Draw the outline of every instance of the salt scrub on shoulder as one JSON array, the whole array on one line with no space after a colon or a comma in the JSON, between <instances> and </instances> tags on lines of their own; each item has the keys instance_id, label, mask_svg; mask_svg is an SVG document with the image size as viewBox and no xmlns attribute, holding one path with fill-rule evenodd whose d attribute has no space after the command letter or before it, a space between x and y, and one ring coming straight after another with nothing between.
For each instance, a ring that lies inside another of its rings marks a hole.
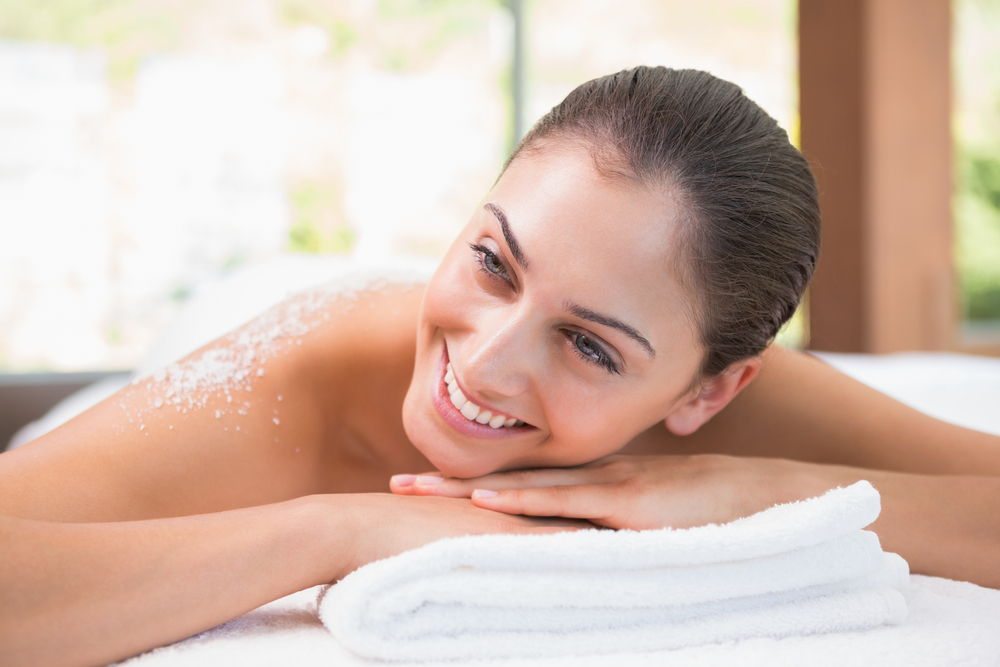
<instances>
[{"instance_id":1,"label":"salt scrub on shoulder","mask_svg":"<svg viewBox=\"0 0 1000 667\"><path fill-rule=\"evenodd\" d=\"M129 398L137 391L146 391L146 407L134 411L123 400L120 404L130 424L144 430L144 421L155 417L160 420L174 412L179 416L206 407L213 399L225 397L225 405L221 408L213 406L217 420L228 415L246 416L251 405L249 400L234 400L233 394L239 392L252 393L255 380L266 376L266 363L280 353L288 354L290 346L300 346L304 336L335 314L346 314L356 305L362 292L385 293L395 287L409 287L425 283L427 276L409 273L391 274L380 272L346 276L321 286L299 293L222 338L220 345L167 366L144 378L136 378L124 393ZM276 415L272 420L276 427L281 423ZM128 424L122 423L116 431L123 431Z\"/></svg>"}]
</instances>

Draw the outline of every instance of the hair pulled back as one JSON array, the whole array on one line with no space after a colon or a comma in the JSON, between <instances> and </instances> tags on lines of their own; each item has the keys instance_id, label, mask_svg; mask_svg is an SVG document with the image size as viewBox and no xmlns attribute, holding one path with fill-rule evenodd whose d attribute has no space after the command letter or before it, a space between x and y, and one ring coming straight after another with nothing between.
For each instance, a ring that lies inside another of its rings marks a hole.
<instances>
[{"instance_id":1,"label":"hair pulled back","mask_svg":"<svg viewBox=\"0 0 1000 667\"><path fill-rule=\"evenodd\" d=\"M701 368L702 377L716 376L735 362L761 353L796 309L816 264L819 247L819 213L816 184L809 165L774 119L744 95L740 87L701 71L639 67L583 83L536 123L508 160L508 164L523 152L539 148L547 138L584 139L602 173L620 175L654 187L673 188L691 222L682 226L680 257L695 298L702 344L706 352Z\"/></svg>"}]
</instances>

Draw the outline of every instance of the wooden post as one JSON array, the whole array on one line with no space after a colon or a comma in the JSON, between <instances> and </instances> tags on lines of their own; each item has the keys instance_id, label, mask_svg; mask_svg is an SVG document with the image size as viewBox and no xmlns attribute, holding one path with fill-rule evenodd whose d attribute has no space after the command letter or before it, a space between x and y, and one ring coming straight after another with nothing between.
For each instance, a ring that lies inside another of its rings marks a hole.
<instances>
[{"instance_id":1,"label":"wooden post","mask_svg":"<svg viewBox=\"0 0 1000 667\"><path fill-rule=\"evenodd\" d=\"M880 353L907 350L940 350L954 347L957 318L952 255L952 151L950 109L951 8L949 0L799 0L800 107L802 150L813 165L819 183L823 230L820 260L810 291L810 347L819 350Z\"/></svg>"}]
</instances>

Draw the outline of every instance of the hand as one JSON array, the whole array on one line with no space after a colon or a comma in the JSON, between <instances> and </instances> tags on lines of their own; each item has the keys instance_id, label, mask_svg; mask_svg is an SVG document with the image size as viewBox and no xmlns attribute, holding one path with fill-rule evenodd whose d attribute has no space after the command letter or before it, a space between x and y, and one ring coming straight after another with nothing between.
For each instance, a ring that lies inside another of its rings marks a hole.
<instances>
[{"instance_id":1,"label":"hand","mask_svg":"<svg viewBox=\"0 0 1000 667\"><path fill-rule=\"evenodd\" d=\"M339 579L361 566L448 537L485 534L544 534L595 527L587 522L556 518L540 519L501 513L478 507L465 498L405 498L382 493L367 493L351 495L313 496L325 505L333 502L340 512L344 507L340 504L347 501L351 509L352 525L356 527L350 538L344 541L351 553L334 579ZM320 509L328 514L329 506Z\"/></svg>"},{"instance_id":2,"label":"hand","mask_svg":"<svg viewBox=\"0 0 1000 667\"><path fill-rule=\"evenodd\" d=\"M716 455L684 456L648 456L614 455L580 467L525 470L491 474L471 480L448 478L438 473L393 476L390 489L397 495L467 497L478 507L511 514L586 519L596 525L618 529L684 528L712 523L723 523L747 516L777 504L819 495L836 484L828 485L806 473L808 466L778 459L740 458Z\"/></svg>"}]
</instances>

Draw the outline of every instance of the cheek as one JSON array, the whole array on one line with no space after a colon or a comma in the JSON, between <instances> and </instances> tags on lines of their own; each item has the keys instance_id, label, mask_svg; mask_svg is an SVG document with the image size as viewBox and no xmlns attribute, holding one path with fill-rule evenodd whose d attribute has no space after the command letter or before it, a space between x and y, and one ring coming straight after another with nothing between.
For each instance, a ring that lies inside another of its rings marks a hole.
<instances>
[{"instance_id":1,"label":"cheek","mask_svg":"<svg viewBox=\"0 0 1000 667\"><path fill-rule=\"evenodd\" d=\"M549 398L546 411L552 433L557 436L560 448L582 462L596 459L620 449L639 432L649 425L640 424L640 413L636 411L632 402L622 398L619 391L593 390L576 382L568 381L565 386L552 388L547 394Z\"/></svg>"},{"instance_id":2,"label":"cheek","mask_svg":"<svg viewBox=\"0 0 1000 667\"><path fill-rule=\"evenodd\" d=\"M673 403L670 392L659 386L636 387L624 391L619 388L587 391L578 384L568 383L565 387L552 388L548 411L552 433L555 438L552 454L559 459L553 465L576 465L607 456L619 450L640 434L661 421L669 411Z\"/></svg>"}]
</instances>

